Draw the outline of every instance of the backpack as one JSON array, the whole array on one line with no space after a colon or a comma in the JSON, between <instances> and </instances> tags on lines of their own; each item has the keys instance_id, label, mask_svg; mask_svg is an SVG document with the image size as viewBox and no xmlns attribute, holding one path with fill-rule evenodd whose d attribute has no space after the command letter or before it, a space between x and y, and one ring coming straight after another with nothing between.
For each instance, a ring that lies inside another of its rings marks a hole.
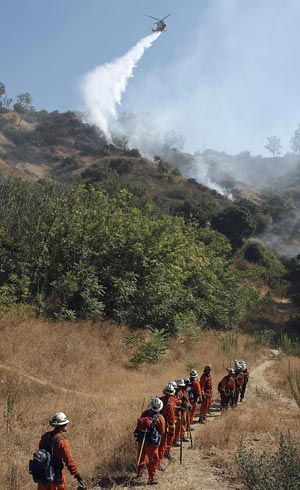
<instances>
[{"instance_id":1,"label":"backpack","mask_svg":"<svg viewBox=\"0 0 300 490\"><path fill-rule=\"evenodd\" d=\"M66 438L63 435L57 438L51 439L50 433L45 437L44 448L38 450L33 454L33 458L29 462L29 474L31 474L33 479L35 483L40 483L46 486L50 482L61 483L62 481L61 471L63 467L63 463L59 461L55 461L53 457L54 445L59 441Z\"/></svg>"},{"instance_id":2,"label":"backpack","mask_svg":"<svg viewBox=\"0 0 300 490\"><path fill-rule=\"evenodd\" d=\"M220 394L222 391L222 387L221 386L222 382L221 380L218 384L217 392L218 391Z\"/></svg>"},{"instance_id":3,"label":"backpack","mask_svg":"<svg viewBox=\"0 0 300 490\"><path fill-rule=\"evenodd\" d=\"M143 415L139 418L138 418L136 427L134 433L135 438L138 443L143 443L143 440L146 446L151 445L160 446L161 436L157 428L157 420L160 414L155 414L153 415Z\"/></svg>"}]
</instances>

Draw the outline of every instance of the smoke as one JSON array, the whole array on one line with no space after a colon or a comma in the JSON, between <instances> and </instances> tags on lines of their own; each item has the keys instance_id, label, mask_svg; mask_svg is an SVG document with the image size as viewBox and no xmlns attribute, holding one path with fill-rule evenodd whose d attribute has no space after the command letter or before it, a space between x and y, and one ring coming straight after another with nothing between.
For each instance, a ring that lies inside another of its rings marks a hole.
<instances>
[{"instance_id":1,"label":"smoke","mask_svg":"<svg viewBox=\"0 0 300 490\"><path fill-rule=\"evenodd\" d=\"M230 199L233 199L232 193L227 189L223 186L216 182L217 181L211 177L210 173L211 171L209 163L204 158L200 156L193 157L193 163L190 171L188 176L194 178L199 182L208 187L214 190L220 194Z\"/></svg>"},{"instance_id":2,"label":"smoke","mask_svg":"<svg viewBox=\"0 0 300 490\"><path fill-rule=\"evenodd\" d=\"M111 141L110 124L117 116L116 106L121 104L121 98L127 86L128 79L133 76L133 71L139 61L145 52L159 36L161 32L156 32L147 36L141 40L124 55L108 63L98 66L84 76L81 84L81 88L86 108L88 122L96 125L102 130L109 141Z\"/></svg>"}]
</instances>

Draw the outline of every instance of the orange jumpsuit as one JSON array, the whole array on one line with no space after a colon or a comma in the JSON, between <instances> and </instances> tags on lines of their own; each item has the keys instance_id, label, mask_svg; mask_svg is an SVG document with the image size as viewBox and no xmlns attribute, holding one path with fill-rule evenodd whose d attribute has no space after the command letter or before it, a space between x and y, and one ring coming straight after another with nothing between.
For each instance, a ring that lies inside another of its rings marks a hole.
<instances>
[{"instance_id":1,"label":"orange jumpsuit","mask_svg":"<svg viewBox=\"0 0 300 490\"><path fill-rule=\"evenodd\" d=\"M54 446L54 460L64 463L67 467L71 475L75 475L79 473L78 469L71 453L70 446L68 440L64 438L57 442ZM66 484L65 470L63 468L61 474L60 482L56 483L54 482L50 482L46 486L42 484L38 483L38 490L66 490L67 487ZM52 439L60 437L64 433L59 429L53 429L55 430L46 433L42 436L39 445L39 449L42 449L44 446L45 439L50 435Z\"/></svg>"},{"instance_id":2,"label":"orange jumpsuit","mask_svg":"<svg viewBox=\"0 0 300 490\"><path fill-rule=\"evenodd\" d=\"M160 460L159 459L159 447L152 444L144 444L142 449L142 443L138 443L138 458L140 457L139 465L137 469L138 473L141 473L143 469L147 466L148 473L150 481L154 480L155 475L158 469ZM160 414L157 418L157 422L156 426L161 436L166 432L166 426L164 416ZM153 417L156 413L152 409L148 409L142 413L141 417ZM146 462L148 457L148 463Z\"/></svg>"},{"instance_id":3,"label":"orange jumpsuit","mask_svg":"<svg viewBox=\"0 0 300 490\"><path fill-rule=\"evenodd\" d=\"M235 377L236 386L235 391L234 404L237 404L239 396L239 395L242 391L244 384L244 372L241 370L236 370Z\"/></svg>"},{"instance_id":4,"label":"orange jumpsuit","mask_svg":"<svg viewBox=\"0 0 300 490\"><path fill-rule=\"evenodd\" d=\"M179 441L184 435L186 431L187 421L187 416L186 412L190 405L188 399L188 394L185 388L179 388L176 394L176 400L177 398L176 404L174 408L175 410L176 420L175 437L174 442Z\"/></svg>"},{"instance_id":5,"label":"orange jumpsuit","mask_svg":"<svg viewBox=\"0 0 300 490\"><path fill-rule=\"evenodd\" d=\"M164 405L161 413L164 417L166 424L166 432L162 435L161 442L159 448L159 459L162 460L165 454L165 453L170 454L171 449L175 436L175 431L176 421L174 408L176 404L176 399L175 395L165 395L160 398L163 402Z\"/></svg>"},{"instance_id":6,"label":"orange jumpsuit","mask_svg":"<svg viewBox=\"0 0 300 490\"><path fill-rule=\"evenodd\" d=\"M222 378L220 389L221 389L221 408L227 408L229 403L232 406L234 402L234 397L236 386L235 379L234 375L230 374L229 374Z\"/></svg>"},{"instance_id":7,"label":"orange jumpsuit","mask_svg":"<svg viewBox=\"0 0 300 490\"><path fill-rule=\"evenodd\" d=\"M243 401L245 394L246 387L249 379L249 372L247 368L246 367L244 371L243 369L244 377L244 383L241 392L240 401Z\"/></svg>"},{"instance_id":8,"label":"orange jumpsuit","mask_svg":"<svg viewBox=\"0 0 300 490\"><path fill-rule=\"evenodd\" d=\"M204 420L208 412L211 405L212 397L212 379L209 371L204 371L200 379L200 385L202 393L202 399L200 407L200 420Z\"/></svg>"},{"instance_id":9,"label":"orange jumpsuit","mask_svg":"<svg viewBox=\"0 0 300 490\"><path fill-rule=\"evenodd\" d=\"M201 389L200 384L198 380L194 378L190 378L192 385L191 383L191 388L193 391L194 395L194 399L190 399L191 406L192 406L190 414L190 423L192 423L194 418L197 405L197 400L200 400L201 398Z\"/></svg>"}]
</instances>

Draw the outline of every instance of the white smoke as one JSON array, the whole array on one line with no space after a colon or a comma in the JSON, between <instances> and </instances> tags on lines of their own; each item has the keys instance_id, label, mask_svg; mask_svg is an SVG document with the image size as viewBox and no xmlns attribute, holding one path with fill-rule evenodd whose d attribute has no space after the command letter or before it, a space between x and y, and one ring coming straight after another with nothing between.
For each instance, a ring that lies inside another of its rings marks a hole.
<instances>
[{"instance_id":1,"label":"white smoke","mask_svg":"<svg viewBox=\"0 0 300 490\"><path fill-rule=\"evenodd\" d=\"M98 66L84 76L81 85L87 113L87 118L88 122L97 125L104 133L109 141L111 140L110 127L111 122L117 117L116 105L121 103L121 98L127 86L128 79L133 76L133 71L139 61L145 52L159 36L161 32L156 32L147 36L141 40L124 55L108 63Z\"/></svg>"}]
</instances>

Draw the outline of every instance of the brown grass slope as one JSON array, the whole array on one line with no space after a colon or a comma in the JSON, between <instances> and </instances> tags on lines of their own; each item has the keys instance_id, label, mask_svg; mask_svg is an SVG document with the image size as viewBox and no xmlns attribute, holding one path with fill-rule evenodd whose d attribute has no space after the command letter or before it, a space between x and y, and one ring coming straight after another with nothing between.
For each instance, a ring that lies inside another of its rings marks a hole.
<instances>
[{"instance_id":1,"label":"brown grass slope","mask_svg":"<svg viewBox=\"0 0 300 490\"><path fill-rule=\"evenodd\" d=\"M246 359L251 371L258 362L265 357L266 351L255 343L249 336L238 334L233 338L230 333L201 332L198 341L192 345L175 339L166 357L162 362L137 371L128 366L128 354L122 341L127 332L126 328L109 324L73 323L46 322L32 318L17 318L3 317L0 323L1 335L0 360L0 408L3 415L0 444L0 489L28 490L34 486L27 472L28 459L36 448L41 434L48 428L49 417L57 411L65 411L71 420L69 436L75 458L82 474L92 487L98 482L104 483L119 478L126 480L134 466L136 454L133 431L137 417L152 395L162 395L162 388L169 380L187 375L188 369L194 366L200 370L206 362L212 363L215 395L217 382L225 375L225 367L233 363L235 357ZM241 432L251 440L258 433L268 440L272 438L272 432L277 422L276 404L270 406L268 416L263 416L266 400L263 394L257 398L257 402L237 408L237 412L228 413L212 425L197 427L194 436L197 449L192 453L190 465L206 460L204 466L218 482L223 473L229 478L234 478L234 470L230 466ZM173 472L170 466L164 474L163 479L167 489ZM75 480L68 476L69 489L76 489ZM185 450L185 461L188 465L189 452Z\"/></svg>"}]
</instances>

